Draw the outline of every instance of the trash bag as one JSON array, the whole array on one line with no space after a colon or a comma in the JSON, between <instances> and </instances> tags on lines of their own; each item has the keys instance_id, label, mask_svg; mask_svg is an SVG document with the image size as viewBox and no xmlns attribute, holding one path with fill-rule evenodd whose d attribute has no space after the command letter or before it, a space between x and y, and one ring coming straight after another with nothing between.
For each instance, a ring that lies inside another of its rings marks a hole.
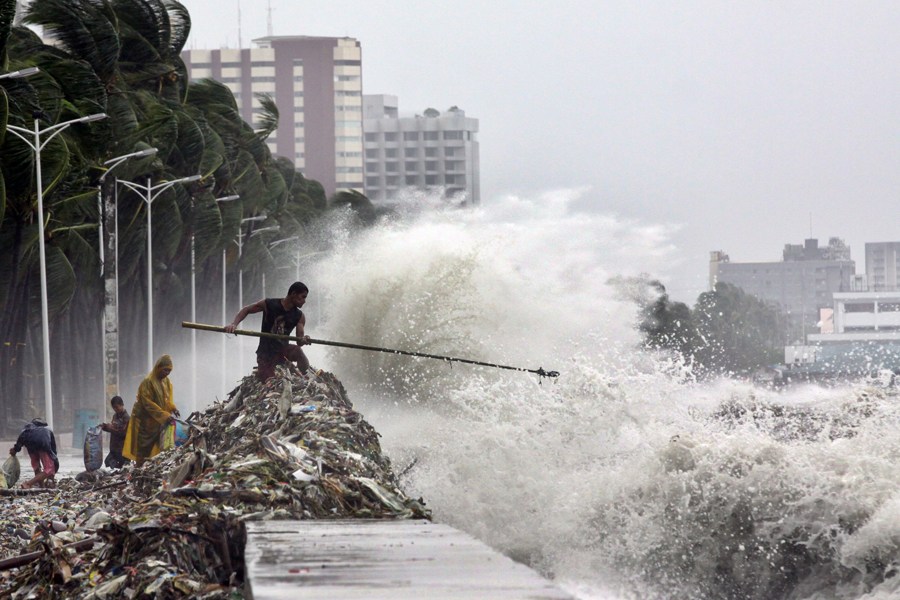
<instances>
[{"instance_id":1,"label":"trash bag","mask_svg":"<svg viewBox=\"0 0 900 600\"><path fill-rule=\"evenodd\" d=\"M84 463L86 471L94 471L98 469L102 466L103 457L102 432L100 425L86 429L83 446L84 458Z\"/></svg>"},{"instance_id":2,"label":"trash bag","mask_svg":"<svg viewBox=\"0 0 900 600\"><path fill-rule=\"evenodd\" d=\"M161 450L166 450L183 445L189 439L190 427L188 422L178 419L173 418L165 425L160 434L159 446Z\"/></svg>"},{"instance_id":3,"label":"trash bag","mask_svg":"<svg viewBox=\"0 0 900 600\"><path fill-rule=\"evenodd\" d=\"M0 469L2 469L2 475L0 475L0 487L5 489L14 487L20 476L20 464L17 456L10 454Z\"/></svg>"}]
</instances>

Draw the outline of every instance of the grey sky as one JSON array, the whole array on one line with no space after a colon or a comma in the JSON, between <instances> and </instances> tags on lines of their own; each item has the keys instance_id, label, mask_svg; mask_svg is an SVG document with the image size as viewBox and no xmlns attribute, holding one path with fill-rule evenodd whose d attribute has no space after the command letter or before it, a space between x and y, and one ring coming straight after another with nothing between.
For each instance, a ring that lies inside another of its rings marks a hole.
<instances>
[{"instance_id":1,"label":"grey sky","mask_svg":"<svg viewBox=\"0 0 900 600\"><path fill-rule=\"evenodd\" d=\"M601 2L597 0L459 0L455 1L271 0L274 35L348 35L362 41L364 92L398 94L402 113L458 105L480 121L482 202L510 193L532 196L556 188L586 188L579 206L648 224L672 225L675 266L661 276L677 299L692 302L706 284L708 250L724 249L734 261L779 260L783 243L799 243L811 233L817 238L844 237L862 272L865 241L900 241L900 2ZM194 20L189 48L238 46L238 0L183 0ZM267 33L266 1L241 1L243 43Z\"/></svg>"}]
</instances>

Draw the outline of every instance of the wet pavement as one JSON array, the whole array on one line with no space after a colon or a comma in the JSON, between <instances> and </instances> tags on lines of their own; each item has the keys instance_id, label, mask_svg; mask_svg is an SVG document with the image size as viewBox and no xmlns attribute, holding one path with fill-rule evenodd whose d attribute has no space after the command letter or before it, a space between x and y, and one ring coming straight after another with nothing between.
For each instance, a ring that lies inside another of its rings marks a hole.
<instances>
[{"instance_id":1,"label":"wet pavement","mask_svg":"<svg viewBox=\"0 0 900 600\"><path fill-rule=\"evenodd\" d=\"M84 460L82 448L72 448L72 433L64 433L56 434L57 448L60 466L56 479L64 477L74 477L84 470ZM27 450L23 448L17 455L21 465L21 480L29 480L33 475ZM15 445L15 439L10 440L0 440L0 463L8 456L9 449ZM104 459L108 450L108 434L104 434Z\"/></svg>"},{"instance_id":2,"label":"wet pavement","mask_svg":"<svg viewBox=\"0 0 900 600\"><path fill-rule=\"evenodd\" d=\"M470 536L449 526L422 520L321 520L248 522L245 554L248 596L254 600L325 598L332 600L477 599L516 599L549 600L572 598L533 570L497 552Z\"/></svg>"}]
</instances>

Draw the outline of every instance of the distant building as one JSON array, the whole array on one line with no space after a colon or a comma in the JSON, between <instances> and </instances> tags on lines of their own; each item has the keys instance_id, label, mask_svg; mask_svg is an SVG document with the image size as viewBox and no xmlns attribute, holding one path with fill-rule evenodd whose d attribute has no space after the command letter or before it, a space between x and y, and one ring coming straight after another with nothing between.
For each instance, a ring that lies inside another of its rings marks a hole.
<instances>
[{"instance_id":1,"label":"distant building","mask_svg":"<svg viewBox=\"0 0 900 600\"><path fill-rule=\"evenodd\" d=\"M789 328L789 341L803 341L809 332L816 331L821 309L832 306L834 293L851 290L851 280L855 274L855 264L850 258L850 249L838 238L830 238L828 246L819 247L817 239L806 239L803 245L785 245L782 262L733 263L723 251L712 251L710 261L710 290L719 282L729 283L762 300L778 306L785 317Z\"/></svg>"},{"instance_id":2,"label":"distant building","mask_svg":"<svg viewBox=\"0 0 900 600\"><path fill-rule=\"evenodd\" d=\"M242 118L254 126L262 107L254 94L265 93L273 97L279 110L279 127L267 142L272 153L289 158L304 175L320 182L328 195L343 189L353 189L362 192L364 188L362 113L362 63L360 42L348 37L270 36L253 40L257 47L241 49L185 50L182 55L192 80L212 78L222 82L234 93Z\"/></svg>"},{"instance_id":3,"label":"distant building","mask_svg":"<svg viewBox=\"0 0 900 600\"><path fill-rule=\"evenodd\" d=\"M888 340L900 342L900 291L886 292L868 291L834 293L833 308L824 309L819 333L810 334L807 339L811 342L858 341L869 341Z\"/></svg>"},{"instance_id":4,"label":"distant building","mask_svg":"<svg viewBox=\"0 0 900 600\"><path fill-rule=\"evenodd\" d=\"M439 190L445 197L462 199L467 205L480 204L480 190L478 120L467 116L463 110L453 107L442 113L433 108L413 117L399 117L397 96L388 95L364 95L365 194L374 202L383 202L393 200L402 189Z\"/></svg>"},{"instance_id":5,"label":"distant building","mask_svg":"<svg viewBox=\"0 0 900 600\"><path fill-rule=\"evenodd\" d=\"M872 291L893 291L900 290L900 251L900 242L882 242L878 243L865 243L865 254L866 276L868 289Z\"/></svg>"}]
</instances>

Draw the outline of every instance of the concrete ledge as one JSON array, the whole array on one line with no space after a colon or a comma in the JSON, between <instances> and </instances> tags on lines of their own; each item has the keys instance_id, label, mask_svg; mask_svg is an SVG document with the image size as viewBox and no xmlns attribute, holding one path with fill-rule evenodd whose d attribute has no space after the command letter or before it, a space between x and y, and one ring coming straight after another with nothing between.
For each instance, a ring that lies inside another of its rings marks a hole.
<instances>
[{"instance_id":1,"label":"concrete ledge","mask_svg":"<svg viewBox=\"0 0 900 600\"><path fill-rule=\"evenodd\" d=\"M383 599L568 599L572 598L531 569L508 558L468 535L451 527L424 521L394 520L310 520L248 522L245 555L247 597L256 600L327 598L331 600L358 599L378 600Z\"/></svg>"}]
</instances>

